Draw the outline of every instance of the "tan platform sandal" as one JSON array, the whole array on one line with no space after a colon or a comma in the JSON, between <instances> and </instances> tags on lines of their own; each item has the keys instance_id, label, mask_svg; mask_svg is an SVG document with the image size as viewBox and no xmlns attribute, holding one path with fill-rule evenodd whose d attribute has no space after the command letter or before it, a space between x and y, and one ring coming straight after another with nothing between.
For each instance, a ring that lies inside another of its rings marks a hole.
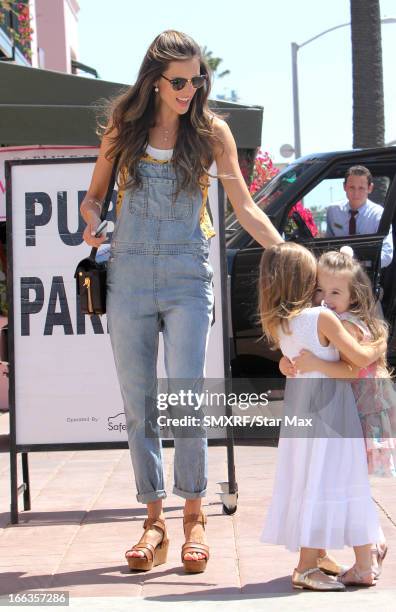
<instances>
[{"instance_id":1,"label":"tan platform sandal","mask_svg":"<svg viewBox=\"0 0 396 612\"><path fill-rule=\"evenodd\" d=\"M126 551L125 555L130 570L147 571L152 569L152 567L165 563L167 559L169 541L164 520L160 518L154 519L147 518L144 522L144 532L139 542L130 549ZM153 527L162 532L163 536L161 542L154 546L147 538L147 531ZM145 557L137 557L127 556L127 553L133 550L144 552Z\"/></svg>"},{"instance_id":2,"label":"tan platform sandal","mask_svg":"<svg viewBox=\"0 0 396 612\"><path fill-rule=\"evenodd\" d=\"M188 540L182 545L181 558L186 573L196 573L203 572L206 568L207 563L209 559L209 546L201 542L197 542L192 540ZM205 531L205 525L207 521L206 517L203 511L197 513L186 515L183 520L184 534L186 525L192 524L192 526L200 523ZM202 553L207 558L194 560L189 560L184 558L187 553Z\"/></svg>"}]
</instances>

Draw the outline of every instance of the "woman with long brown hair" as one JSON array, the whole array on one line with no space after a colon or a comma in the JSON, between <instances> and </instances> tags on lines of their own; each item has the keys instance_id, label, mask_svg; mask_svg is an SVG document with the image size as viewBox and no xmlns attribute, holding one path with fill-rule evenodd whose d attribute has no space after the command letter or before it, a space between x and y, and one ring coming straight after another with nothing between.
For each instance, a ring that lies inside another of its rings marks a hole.
<instances>
[{"instance_id":1,"label":"woman with long brown hair","mask_svg":"<svg viewBox=\"0 0 396 612\"><path fill-rule=\"evenodd\" d=\"M188 379L193 387L204 378L205 354L213 310L212 271L208 260L209 242L214 233L206 206L210 166L215 160L219 175L240 223L263 247L279 242L281 238L266 216L253 202L239 168L235 142L228 125L208 109L210 74L198 44L187 35L176 31L165 31L156 37L146 53L135 84L113 102L89 189L81 207L81 213L87 223L83 237L90 246L100 246L106 236L94 237L113 164L117 158L120 208L112 238L108 272L107 316L115 362L124 403L129 443L139 502L147 504L148 513L141 540L125 554L131 570L146 570L166 561L168 541L162 505L165 496L159 436L145 436L145 409L157 390L156 368L159 330L163 332L166 374L169 380ZM199 437L175 437L174 493L184 498L184 530L186 541L182 549L182 561L187 572L204 571L210 554L204 535L206 518L200 507L207 485L207 439Z\"/></svg>"}]
</instances>

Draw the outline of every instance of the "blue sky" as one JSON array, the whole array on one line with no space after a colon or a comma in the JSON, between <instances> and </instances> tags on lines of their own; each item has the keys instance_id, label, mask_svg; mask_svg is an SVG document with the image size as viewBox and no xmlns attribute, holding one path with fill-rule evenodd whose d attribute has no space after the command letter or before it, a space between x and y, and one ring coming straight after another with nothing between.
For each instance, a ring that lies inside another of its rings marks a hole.
<instances>
[{"instance_id":1,"label":"blue sky","mask_svg":"<svg viewBox=\"0 0 396 612\"><path fill-rule=\"evenodd\" d=\"M280 156L279 149L283 143L293 144L293 119L290 45L293 40L299 44L327 29L350 21L349 0L251 0L245 3L228 0L190 2L175 0L140 2L132 0L79 0L79 60L96 68L102 79L123 83L131 83L135 80L143 55L154 37L162 30L171 28L185 31L216 55L223 58L222 68L230 70L230 74L214 83L213 94L221 94L236 89L241 103L264 106L262 145L276 161L287 161ZM352 148L352 92L350 28L345 27L322 37L299 50L298 57L302 153ZM386 142L396 140L396 85L394 62L396 55L396 24L382 26L383 63L384 73ZM396 0L381 0L381 17L396 17Z\"/></svg>"}]
</instances>

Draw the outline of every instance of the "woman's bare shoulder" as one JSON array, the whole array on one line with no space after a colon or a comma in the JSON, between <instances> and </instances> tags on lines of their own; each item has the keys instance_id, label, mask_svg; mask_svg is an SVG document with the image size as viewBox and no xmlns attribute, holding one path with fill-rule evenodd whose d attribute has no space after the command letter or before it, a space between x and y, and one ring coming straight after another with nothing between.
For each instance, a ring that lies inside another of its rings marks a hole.
<instances>
[{"instance_id":1,"label":"woman's bare shoulder","mask_svg":"<svg viewBox=\"0 0 396 612\"><path fill-rule=\"evenodd\" d=\"M213 114L212 119L212 123L214 134L219 137L223 137L229 134L230 133L230 129L226 121L219 117Z\"/></svg>"},{"instance_id":2,"label":"woman's bare shoulder","mask_svg":"<svg viewBox=\"0 0 396 612\"><path fill-rule=\"evenodd\" d=\"M213 122L213 132L215 139L214 152L217 163L219 162L219 158L226 157L228 158L237 156L237 151L235 141L229 126L226 121L214 115Z\"/></svg>"}]
</instances>

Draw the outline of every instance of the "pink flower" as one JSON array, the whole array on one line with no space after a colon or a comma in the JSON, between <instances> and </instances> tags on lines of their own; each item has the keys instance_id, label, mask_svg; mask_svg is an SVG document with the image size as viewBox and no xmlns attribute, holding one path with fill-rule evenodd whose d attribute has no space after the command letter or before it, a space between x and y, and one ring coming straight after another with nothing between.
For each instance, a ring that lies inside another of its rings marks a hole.
<instances>
[{"instance_id":1,"label":"pink flower","mask_svg":"<svg viewBox=\"0 0 396 612\"><path fill-rule=\"evenodd\" d=\"M301 201L298 201L290 210L287 217L292 218L293 212L297 212L309 228L314 238L318 233L318 229L313 218L311 211L303 206Z\"/></svg>"},{"instance_id":2,"label":"pink flower","mask_svg":"<svg viewBox=\"0 0 396 612\"><path fill-rule=\"evenodd\" d=\"M259 149L254 163L254 167L252 181L249 190L252 195L262 188L270 179L278 173L278 169L274 167L273 163L268 153L263 151Z\"/></svg>"}]
</instances>

